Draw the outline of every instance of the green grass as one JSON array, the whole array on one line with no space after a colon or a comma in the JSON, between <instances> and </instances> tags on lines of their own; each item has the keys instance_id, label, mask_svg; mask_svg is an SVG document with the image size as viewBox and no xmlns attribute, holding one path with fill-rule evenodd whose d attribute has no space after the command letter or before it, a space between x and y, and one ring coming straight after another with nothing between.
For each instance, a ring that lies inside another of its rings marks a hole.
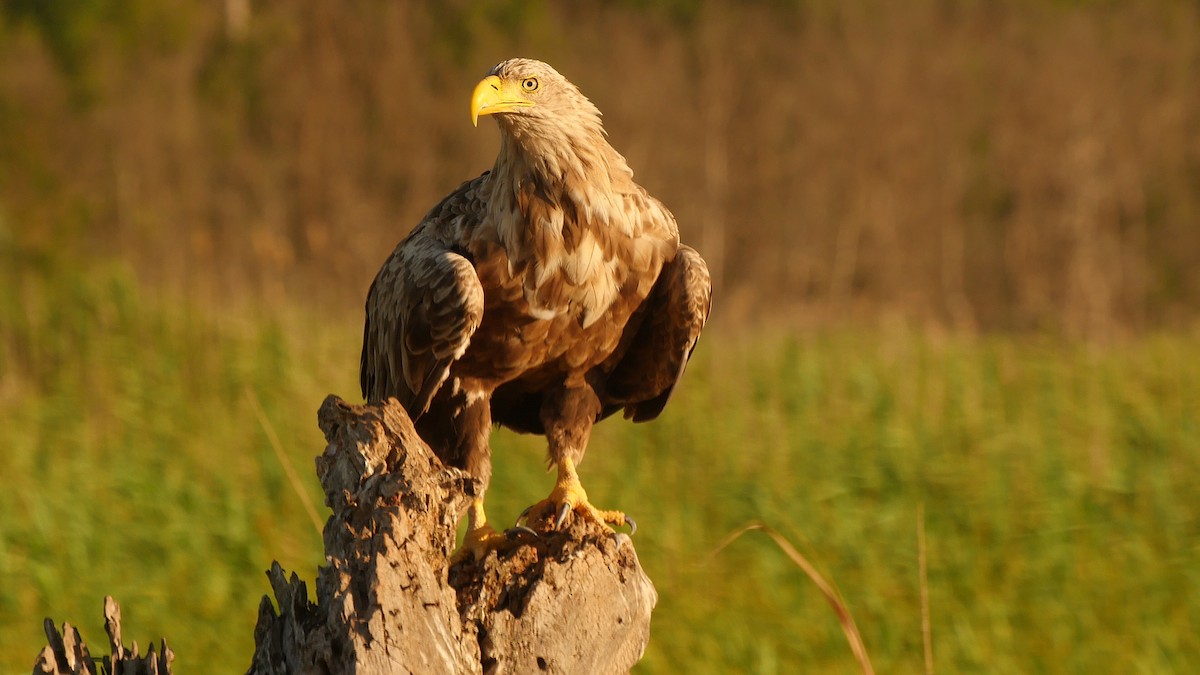
<instances>
[{"instance_id":1,"label":"green grass","mask_svg":"<svg viewBox=\"0 0 1200 675\"><path fill-rule=\"evenodd\" d=\"M854 614L877 671L923 672L916 514L924 504L934 661L941 673L1190 672L1200 664L1200 335L1156 335L1100 349L1037 339L936 337L907 332L777 332L708 336L664 417L643 426L614 420L599 426L581 475L599 506L624 508L639 521L638 553L660 592L650 648L637 672L857 672L835 616L813 584L761 533L749 533L709 559L720 537L753 518L779 529L838 586ZM312 499L321 500L311 461L323 448L314 412L329 391L356 400L358 316L317 317L295 307L266 315L211 316L140 289L122 269L91 265L84 273L51 258L0 251L0 555L0 673L25 673L42 645L41 618L72 621L93 644L102 645L101 598L110 592L123 604L126 639L169 638L181 672L241 672L248 665L257 603L267 588L263 572L274 558L311 581L322 558L319 539L245 396L254 391ZM540 440L501 432L495 435L496 472L489 501L490 516L504 522L550 490Z\"/></svg>"}]
</instances>

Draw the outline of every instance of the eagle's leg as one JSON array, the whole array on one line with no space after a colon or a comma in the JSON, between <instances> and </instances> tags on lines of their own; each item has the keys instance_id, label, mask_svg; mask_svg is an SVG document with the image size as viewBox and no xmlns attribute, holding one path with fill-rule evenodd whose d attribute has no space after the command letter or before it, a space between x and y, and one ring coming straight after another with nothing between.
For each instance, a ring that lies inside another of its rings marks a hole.
<instances>
[{"instance_id":1,"label":"eagle's leg","mask_svg":"<svg viewBox=\"0 0 1200 675\"><path fill-rule=\"evenodd\" d=\"M479 393L478 385L470 381L464 381L450 390L454 393L434 400L428 413L420 418L418 429L423 438L442 440L432 446L439 457L448 464L465 471L478 481L478 491L467 510L467 528L462 544L451 556L451 565L467 559L481 560L494 550L504 550L516 544L519 531L531 532L526 528L498 533L488 522L484 508L484 495L490 482L492 467L489 439L491 424L490 404L487 396Z\"/></svg>"},{"instance_id":2,"label":"eagle's leg","mask_svg":"<svg viewBox=\"0 0 1200 675\"><path fill-rule=\"evenodd\" d=\"M600 401L591 387L584 386L565 389L556 396L548 396L542 411L549 448L550 461L557 467L557 480L548 498L524 510L517 522L527 518L531 522L549 521L553 529L560 529L570 512L598 523L617 526L627 525L636 530L635 522L622 512L596 509L589 501L578 476L576 465L585 452L593 423L600 409Z\"/></svg>"},{"instance_id":3,"label":"eagle's leg","mask_svg":"<svg viewBox=\"0 0 1200 675\"><path fill-rule=\"evenodd\" d=\"M636 525L632 518L620 511L599 509L591 504L580 482L573 460L568 457L558 463L558 475L555 486L548 498L530 508L527 512L538 515L546 514L548 510L554 514L553 524L555 529L561 528L568 514L573 512L596 522L616 526L629 525L632 530L636 530Z\"/></svg>"}]
</instances>

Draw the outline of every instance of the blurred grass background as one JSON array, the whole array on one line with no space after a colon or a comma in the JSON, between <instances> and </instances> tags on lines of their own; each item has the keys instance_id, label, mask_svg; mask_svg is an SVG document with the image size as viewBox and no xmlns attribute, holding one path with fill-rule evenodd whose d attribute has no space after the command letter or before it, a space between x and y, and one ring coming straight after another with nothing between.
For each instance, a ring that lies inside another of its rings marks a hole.
<instances>
[{"instance_id":1,"label":"blurred grass background","mask_svg":"<svg viewBox=\"0 0 1200 675\"><path fill-rule=\"evenodd\" d=\"M311 460L323 447L314 412L329 391L355 399L362 297L382 258L429 206L462 180L491 166L496 132L470 130L465 111L470 88L490 64L515 53L548 59L594 98L642 182L676 212L684 235L712 261L720 290L712 324L671 407L652 425L601 424L582 472L598 503L626 509L643 524L637 550L660 592L651 645L637 672L856 672L835 617L816 590L767 539L751 533L709 561L708 553L725 532L758 517L788 535L843 591L879 672L923 672L916 514L925 511L934 666L944 672L1190 672L1200 665L1200 331L1200 5L1184 2L698 2L353 2L10 0L0 8L0 476L0 672L26 672L42 642L40 618L72 621L96 642L104 593L123 602L127 639L169 638L182 671L239 672L250 660L253 622L271 559L312 580L321 544L247 397L256 397L314 501L321 503ZM508 519L549 490L540 440L498 432L490 513Z\"/></svg>"}]
</instances>

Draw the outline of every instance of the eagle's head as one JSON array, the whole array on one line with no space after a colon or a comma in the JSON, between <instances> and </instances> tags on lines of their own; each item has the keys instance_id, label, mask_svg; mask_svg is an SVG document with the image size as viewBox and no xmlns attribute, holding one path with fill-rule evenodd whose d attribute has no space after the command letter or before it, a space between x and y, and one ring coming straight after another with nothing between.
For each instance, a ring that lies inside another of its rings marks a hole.
<instances>
[{"instance_id":1,"label":"eagle's head","mask_svg":"<svg viewBox=\"0 0 1200 675\"><path fill-rule=\"evenodd\" d=\"M578 88L546 63L531 59L515 58L498 63L475 88L471 103L471 116L473 124L477 125L479 116L494 115L503 131L518 136L532 135L545 138L552 138L569 131L584 131L597 134L603 134L599 111Z\"/></svg>"},{"instance_id":2,"label":"eagle's head","mask_svg":"<svg viewBox=\"0 0 1200 675\"><path fill-rule=\"evenodd\" d=\"M540 61L516 58L497 63L474 89L471 106L472 121L477 124L480 115L492 115L499 125L501 141L495 164L487 179L492 186L488 203L502 238L510 238L509 254L518 247L514 240L535 235L542 224L551 224L556 233L564 227L564 219L627 229L634 227L635 213L625 211L621 195L634 191L631 171L624 159L607 141L598 110L575 86L552 67ZM555 213L531 216L543 203Z\"/></svg>"}]
</instances>

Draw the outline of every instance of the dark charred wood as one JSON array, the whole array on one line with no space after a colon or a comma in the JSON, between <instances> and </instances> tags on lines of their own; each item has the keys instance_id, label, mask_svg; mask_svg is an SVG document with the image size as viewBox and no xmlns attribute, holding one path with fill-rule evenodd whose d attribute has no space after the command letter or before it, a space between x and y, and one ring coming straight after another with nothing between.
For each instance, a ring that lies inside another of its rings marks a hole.
<instances>
[{"instance_id":1,"label":"dark charred wood","mask_svg":"<svg viewBox=\"0 0 1200 675\"><path fill-rule=\"evenodd\" d=\"M50 618L45 618L44 625L48 643L36 660L33 671L34 675L170 675L174 655L164 638L161 642L161 650L156 650L152 641L146 655L141 657L136 640L128 649L122 643L120 606L110 595L104 598L105 629L109 640L110 655L99 658L92 658L77 629L67 622L63 624L61 631L57 630Z\"/></svg>"}]
</instances>

